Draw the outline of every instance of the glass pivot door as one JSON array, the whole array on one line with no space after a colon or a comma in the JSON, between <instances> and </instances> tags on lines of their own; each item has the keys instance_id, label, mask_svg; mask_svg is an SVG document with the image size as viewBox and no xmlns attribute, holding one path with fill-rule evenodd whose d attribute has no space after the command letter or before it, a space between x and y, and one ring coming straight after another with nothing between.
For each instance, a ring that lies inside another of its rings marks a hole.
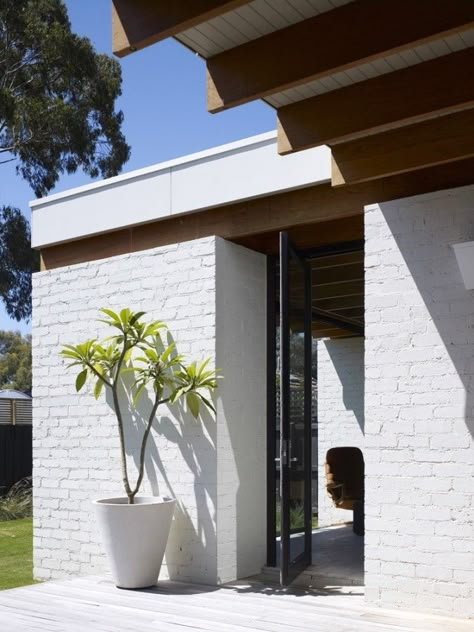
<instances>
[{"instance_id":1,"label":"glass pivot door","mask_svg":"<svg viewBox=\"0 0 474 632\"><path fill-rule=\"evenodd\" d=\"M311 564L312 508L311 488L312 476L311 443L311 366L312 343L311 320L311 271L309 266L297 253L291 245L286 232L280 232L280 410L281 430L280 453L280 491L281 495L280 530L280 583L287 586L305 568Z\"/></svg>"}]
</instances>

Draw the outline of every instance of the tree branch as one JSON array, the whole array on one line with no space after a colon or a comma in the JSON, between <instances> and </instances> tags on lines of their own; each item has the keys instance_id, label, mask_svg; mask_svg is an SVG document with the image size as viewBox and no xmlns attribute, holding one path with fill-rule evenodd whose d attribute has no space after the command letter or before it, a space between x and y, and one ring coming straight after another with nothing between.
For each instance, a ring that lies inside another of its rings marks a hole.
<instances>
[{"instance_id":1,"label":"tree branch","mask_svg":"<svg viewBox=\"0 0 474 632\"><path fill-rule=\"evenodd\" d=\"M161 401L157 392L155 399L142 440L141 448L140 453L139 470L139 474L137 480L136 485L132 493L132 498L130 504L133 504L135 495L137 494L140 488L143 479L144 473L144 466L146 447L148 439L157 410L160 405L169 401L169 397Z\"/></svg>"},{"instance_id":2,"label":"tree branch","mask_svg":"<svg viewBox=\"0 0 474 632\"><path fill-rule=\"evenodd\" d=\"M119 401L118 392L118 387L120 380L120 374L127 350L127 334L124 332L123 348L117 364L115 376L111 386L115 411L118 424L121 453L121 464L123 485L130 503L131 505L133 502L132 491L129 482L127 467L125 445L123 422Z\"/></svg>"},{"instance_id":3,"label":"tree branch","mask_svg":"<svg viewBox=\"0 0 474 632\"><path fill-rule=\"evenodd\" d=\"M93 365L87 362L85 364L105 385L111 388L113 387L113 384L107 380L97 371Z\"/></svg>"}]
</instances>

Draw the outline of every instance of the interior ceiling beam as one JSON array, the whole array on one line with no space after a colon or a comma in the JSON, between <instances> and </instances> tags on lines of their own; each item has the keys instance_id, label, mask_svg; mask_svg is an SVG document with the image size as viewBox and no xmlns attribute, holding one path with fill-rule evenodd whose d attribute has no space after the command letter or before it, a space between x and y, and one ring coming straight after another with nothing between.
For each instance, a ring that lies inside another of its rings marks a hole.
<instances>
[{"instance_id":1,"label":"interior ceiling beam","mask_svg":"<svg viewBox=\"0 0 474 632\"><path fill-rule=\"evenodd\" d=\"M215 112L273 94L283 90L351 68L389 54L415 46L473 26L474 22L474 2L470 0L373 0L358 0L223 52L207 60L207 94L209 111Z\"/></svg>"},{"instance_id":2,"label":"interior ceiling beam","mask_svg":"<svg viewBox=\"0 0 474 632\"><path fill-rule=\"evenodd\" d=\"M312 307L312 318L317 321L344 329L358 335L364 335L364 326L349 318L336 315L319 308Z\"/></svg>"},{"instance_id":3,"label":"interior ceiling beam","mask_svg":"<svg viewBox=\"0 0 474 632\"><path fill-rule=\"evenodd\" d=\"M474 82L470 77L470 69L474 67L474 48L470 48L361 82L280 108L277 115L278 129L278 150L280 154L286 154L325 144L329 145L378 131L383 131L437 115L474 107Z\"/></svg>"},{"instance_id":4,"label":"interior ceiling beam","mask_svg":"<svg viewBox=\"0 0 474 632\"><path fill-rule=\"evenodd\" d=\"M419 169L451 162L474 156L474 109L448 115L378 134L332 146L332 183L335 187L343 185L360 183L412 171Z\"/></svg>"},{"instance_id":5,"label":"interior ceiling beam","mask_svg":"<svg viewBox=\"0 0 474 632\"><path fill-rule=\"evenodd\" d=\"M166 38L171 37L183 31L245 4L250 0L112 0L112 43L113 53L119 57L123 57L137 50L142 49Z\"/></svg>"}]
</instances>

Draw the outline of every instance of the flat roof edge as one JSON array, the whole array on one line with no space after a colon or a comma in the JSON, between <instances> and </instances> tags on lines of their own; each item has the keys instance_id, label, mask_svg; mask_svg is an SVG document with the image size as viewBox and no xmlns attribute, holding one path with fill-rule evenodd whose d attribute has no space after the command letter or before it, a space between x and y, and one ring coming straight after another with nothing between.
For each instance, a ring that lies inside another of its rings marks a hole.
<instances>
[{"instance_id":1,"label":"flat roof edge","mask_svg":"<svg viewBox=\"0 0 474 632\"><path fill-rule=\"evenodd\" d=\"M250 149L256 146L276 142L277 132L275 130L264 133L189 154L128 172L120 174L116 176L69 189L65 191L52 194L29 202L29 206L33 211L39 207L80 195L87 194L96 190L123 183L169 170L173 168L190 165L195 162L226 155L246 148Z\"/></svg>"},{"instance_id":2,"label":"flat roof edge","mask_svg":"<svg viewBox=\"0 0 474 632\"><path fill-rule=\"evenodd\" d=\"M206 210L320 184L331 179L330 149L324 146L312 148L284 156L277 154L276 132L270 132L132 172L40 199L32 203L32 247L40 249L129 227L202 212Z\"/></svg>"}]
</instances>

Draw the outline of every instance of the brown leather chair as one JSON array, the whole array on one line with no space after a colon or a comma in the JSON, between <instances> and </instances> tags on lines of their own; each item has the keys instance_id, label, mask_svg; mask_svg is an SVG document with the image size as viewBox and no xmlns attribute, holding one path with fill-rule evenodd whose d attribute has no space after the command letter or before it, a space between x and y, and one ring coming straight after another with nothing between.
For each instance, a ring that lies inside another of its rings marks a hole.
<instances>
[{"instance_id":1,"label":"brown leather chair","mask_svg":"<svg viewBox=\"0 0 474 632\"><path fill-rule=\"evenodd\" d=\"M364 473L364 461L361 449L354 447L337 447L331 449L327 452L325 465L326 481L326 489L335 506L342 509L354 510L354 531L362 535L363 531Z\"/></svg>"}]
</instances>

